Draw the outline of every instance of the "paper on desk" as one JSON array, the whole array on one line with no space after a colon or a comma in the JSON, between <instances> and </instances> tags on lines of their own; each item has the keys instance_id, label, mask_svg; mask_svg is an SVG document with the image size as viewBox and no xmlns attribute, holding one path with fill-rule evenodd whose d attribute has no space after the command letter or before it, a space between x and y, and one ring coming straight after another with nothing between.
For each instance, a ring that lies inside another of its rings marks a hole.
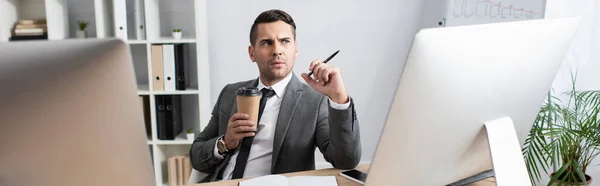
<instances>
[{"instance_id":1,"label":"paper on desk","mask_svg":"<svg viewBox=\"0 0 600 186\"><path fill-rule=\"evenodd\" d=\"M288 178L289 182L289 186L338 186L335 176L296 176Z\"/></svg>"},{"instance_id":2,"label":"paper on desk","mask_svg":"<svg viewBox=\"0 0 600 186\"><path fill-rule=\"evenodd\" d=\"M239 186L287 186L288 184L288 178L284 176L280 175L266 175L268 176L263 176L247 180L241 181L239 182Z\"/></svg>"},{"instance_id":3,"label":"paper on desk","mask_svg":"<svg viewBox=\"0 0 600 186\"><path fill-rule=\"evenodd\" d=\"M335 176L296 176L288 178L284 176L280 175L266 175L268 176L263 176L239 182L239 186L338 186Z\"/></svg>"}]
</instances>

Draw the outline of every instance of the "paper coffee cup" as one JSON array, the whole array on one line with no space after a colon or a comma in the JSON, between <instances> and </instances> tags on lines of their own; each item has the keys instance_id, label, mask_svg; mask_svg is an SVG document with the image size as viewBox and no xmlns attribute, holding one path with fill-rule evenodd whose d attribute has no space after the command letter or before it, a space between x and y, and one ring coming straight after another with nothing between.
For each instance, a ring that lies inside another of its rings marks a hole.
<instances>
[{"instance_id":1,"label":"paper coffee cup","mask_svg":"<svg viewBox=\"0 0 600 186\"><path fill-rule=\"evenodd\" d=\"M238 113L244 113L250 115L249 120L255 121L255 123L258 123L259 105L260 107L261 92L255 87L241 87L243 88L239 88L236 92L237 107ZM254 125L255 129L256 131L256 125L255 127Z\"/></svg>"}]
</instances>

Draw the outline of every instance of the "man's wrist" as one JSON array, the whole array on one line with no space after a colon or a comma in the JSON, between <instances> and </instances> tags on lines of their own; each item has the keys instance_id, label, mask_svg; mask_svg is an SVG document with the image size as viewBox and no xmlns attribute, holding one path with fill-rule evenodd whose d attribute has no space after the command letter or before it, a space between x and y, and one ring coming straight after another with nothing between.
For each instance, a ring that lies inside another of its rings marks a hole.
<instances>
[{"instance_id":1,"label":"man's wrist","mask_svg":"<svg viewBox=\"0 0 600 186\"><path fill-rule=\"evenodd\" d=\"M348 103L343 104L339 104L332 101L331 98L328 98L328 101L331 108L338 110L345 110L349 108L352 101L351 99Z\"/></svg>"},{"instance_id":2,"label":"man's wrist","mask_svg":"<svg viewBox=\"0 0 600 186\"><path fill-rule=\"evenodd\" d=\"M345 104L349 102L349 96L345 93L340 93L336 94L333 94L329 96L328 97L334 102L338 104Z\"/></svg>"},{"instance_id":3,"label":"man's wrist","mask_svg":"<svg viewBox=\"0 0 600 186\"><path fill-rule=\"evenodd\" d=\"M213 152L214 157L215 157L220 160L224 159L224 155L223 157L219 152L218 145L220 137L215 141L215 144Z\"/></svg>"},{"instance_id":4,"label":"man's wrist","mask_svg":"<svg viewBox=\"0 0 600 186\"><path fill-rule=\"evenodd\" d=\"M225 135L221 136L221 137L217 139L217 147L219 155L224 156L229 152L229 148L227 147L227 143L225 141Z\"/></svg>"}]
</instances>

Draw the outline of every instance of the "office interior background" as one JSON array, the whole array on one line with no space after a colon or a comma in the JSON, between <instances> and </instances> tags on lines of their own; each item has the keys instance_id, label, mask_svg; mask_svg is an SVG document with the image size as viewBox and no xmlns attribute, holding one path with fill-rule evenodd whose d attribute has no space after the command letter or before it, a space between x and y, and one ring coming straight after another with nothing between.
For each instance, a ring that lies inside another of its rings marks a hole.
<instances>
[{"instance_id":1,"label":"office interior background","mask_svg":"<svg viewBox=\"0 0 600 186\"><path fill-rule=\"evenodd\" d=\"M323 59L336 50L341 51L329 65L340 67L347 91L355 102L361 130L362 150L362 162L370 162L375 152L380 133L385 123L400 76L414 36L420 29L440 27L439 23L447 14L448 3L454 3L459 0L379 0L371 1L353 0L341 1L329 0L287 1L265 0L255 1L233 0L211 0L201 3L202 9L195 9L193 0L161 0L160 5L164 7L159 12L177 16L161 18L161 36L168 36L171 28L165 26L182 25L185 36L197 37L189 42L198 47L197 60L200 72L196 82L200 86L188 96L198 96L190 99L200 104L192 106L199 112L198 122L203 123L194 129L198 133L208 121L210 112L218 97L220 91L226 84L255 78L259 75L256 65L250 61L247 50L249 30L256 16L261 12L268 9L281 9L289 13L296 22L299 53L293 70L296 76L308 71L309 62L318 58ZM578 69L577 87L581 90L600 90L600 52L600 5L598 0L546 0L543 12L545 18L551 18L571 16L582 16L582 22L563 65L552 86L556 92L563 92L571 88L570 69ZM87 38L97 38L96 15L93 0L66 0L69 38L75 38L79 20L90 21L87 31ZM179 144L151 144L158 146L153 150L183 152L190 147L186 142ZM134 60L143 60L134 63L146 63L147 48L131 43ZM586 173L596 179L600 179L600 158L596 158ZM317 168L331 167L316 150ZM543 184L549 181L548 176L544 176ZM21 0L23 2L43 0ZM188 32L204 33L197 35ZM9 0L0 0L6 4Z\"/></svg>"}]
</instances>

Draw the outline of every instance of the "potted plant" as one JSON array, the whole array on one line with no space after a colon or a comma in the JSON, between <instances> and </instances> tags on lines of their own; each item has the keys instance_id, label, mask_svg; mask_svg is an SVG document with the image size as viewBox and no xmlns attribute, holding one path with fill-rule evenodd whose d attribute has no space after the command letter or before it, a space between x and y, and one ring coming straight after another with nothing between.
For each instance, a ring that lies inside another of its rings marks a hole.
<instances>
[{"instance_id":1,"label":"potted plant","mask_svg":"<svg viewBox=\"0 0 600 186\"><path fill-rule=\"evenodd\" d=\"M523 153L531 181L535 184L541 179L541 170L548 174L548 169L552 166L556 167L557 171L550 174L551 179L548 185L590 185L593 179L585 173L593 159L597 157L600 153L600 90L588 91L577 91L575 88L576 77L572 75L572 89L564 94L562 99L553 95L553 91L548 93L548 99L543 105L525 142L523 149Z\"/></svg>"},{"instance_id":2,"label":"potted plant","mask_svg":"<svg viewBox=\"0 0 600 186\"><path fill-rule=\"evenodd\" d=\"M85 30L87 27L89 23L81 20L79 21L78 22L79 30L76 31L76 38L84 38L86 37L86 33Z\"/></svg>"},{"instance_id":3,"label":"potted plant","mask_svg":"<svg viewBox=\"0 0 600 186\"><path fill-rule=\"evenodd\" d=\"M182 35L182 30L180 29L173 29L173 30L172 34L175 39L181 39Z\"/></svg>"},{"instance_id":4,"label":"potted plant","mask_svg":"<svg viewBox=\"0 0 600 186\"><path fill-rule=\"evenodd\" d=\"M191 128L187 130L187 139L190 140L190 141L195 139L195 135L192 128Z\"/></svg>"}]
</instances>

